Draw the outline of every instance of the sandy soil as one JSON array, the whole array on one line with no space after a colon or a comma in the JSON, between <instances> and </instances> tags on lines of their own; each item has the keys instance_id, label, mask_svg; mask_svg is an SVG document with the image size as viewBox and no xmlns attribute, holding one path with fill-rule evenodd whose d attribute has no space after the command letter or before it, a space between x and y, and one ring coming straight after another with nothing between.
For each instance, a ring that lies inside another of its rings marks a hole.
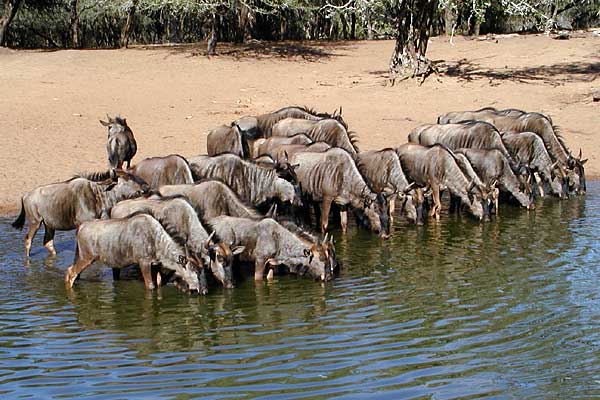
<instances>
[{"instance_id":1,"label":"sandy soil","mask_svg":"<svg viewBox=\"0 0 600 400\"><path fill-rule=\"evenodd\" d=\"M434 122L440 113L486 106L513 107L547 113L561 126L571 148L577 151L581 147L588 158L587 171L590 177L600 177L600 137L595 133L600 125L600 103L592 102L591 89L600 85L600 38L589 35L560 41L542 36L509 36L487 40L455 38L452 46L446 38L433 38L428 55L438 62L442 74L439 79L431 77L420 87L413 81L405 81L392 87L387 85L386 68L393 46L391 41L372 42L255 44L244 47L219 46L220 55L208 60L202 53L202 46L170 46L134 48L129 50L33 51L0 50L0 129L3 144L0 150L0 213L15 213L23 193L39 185L65 179L80 171L102 170L107 167L105 146L106 129L97 122L108 112L126 117L136 136L139 148L137 158L174 153L190 156L205 152L206 133L211 128L244 115L270 111L286 105L306 105L330 112L342 104L344 118L358 134L362 150L403 144L410 129L421 123Z\"/></svg>"}]
</instances>

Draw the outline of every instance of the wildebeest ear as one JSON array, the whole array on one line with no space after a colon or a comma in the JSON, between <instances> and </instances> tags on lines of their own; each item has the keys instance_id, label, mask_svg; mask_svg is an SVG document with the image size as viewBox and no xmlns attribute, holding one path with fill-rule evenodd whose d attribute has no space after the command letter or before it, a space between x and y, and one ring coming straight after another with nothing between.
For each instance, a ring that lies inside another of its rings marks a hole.
<instances>
[{"instance_id":1,"label":"wildebeest ear","mask_svg":"<svg viewBox=\"0 0 600 400\"><path fill-rule=\"evenodd\" d=\"M585 160L581 160L580 163L582 165L583 165L589 160L587 159L583 159Z\"/></svg>"},{"instance_id":2,"label":"wildebeest ear","mask_svg":"<svg viewBox=\"0 0 600 400\"><path fill-rule=\"evenodd\" d=\"M99 120L99 121L103 126L107 127L111 125L110 122L102 121L104 120Z\"/></svg>"},{"instance_id":3,"label":"wildebeest ear","mask_svg":"<svg viewBox=\"0 0 600 400\"><path fill-rule=\"evenodd\" d=\"M304 252L304 256L308 257L313 253L308 249L304 249L303 254Z\"/></svg>"},{"instance_id":4,"label":"wildebeest ear","mask_svg":"<svg viewBox=\"0 0 600 400\"><path fill-rule=\"evenodd\" d=\"M236 246L232 248L232 254L234 255L238 255L242 253L245 249L245 246Z\"/></svg>"}]
</instances>

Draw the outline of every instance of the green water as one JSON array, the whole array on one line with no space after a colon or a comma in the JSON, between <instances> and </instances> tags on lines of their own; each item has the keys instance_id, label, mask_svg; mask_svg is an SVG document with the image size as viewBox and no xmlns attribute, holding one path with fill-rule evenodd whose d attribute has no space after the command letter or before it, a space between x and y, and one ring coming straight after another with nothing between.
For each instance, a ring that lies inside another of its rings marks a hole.
<instances>
[{"instance_id":1,"label":"green water","mask_svg":"<svg viewBox=\"0 0 600 400\"><path fill-rule=\"evenodd\" d=\"M532 213L506 206L497 220L483 225L469 219L444 216L441 222L418 227L397 223L393 238L384 242L366 232L351 231L345 238L335 232L337 250L344 267L338 279L326 284L283 276L271 284L243 281L233 290L213 289L207 297L189 297L167 286L158 293L145 293L142 282L131 280L112 282L110 270L99 267L84 275L71 292L64 290L63 274L73 258L74 232L57 235L57 258L47 258L38 233L29 266L23 266L23 233L12 230L7 219L0 220L0 266L4 274L0 284L0 397L66 398L86 396L92 398L303 398L533 398L600 398L600 183L592 182L587 196L563 201L547 199Z\"/></svg>"}]
</instances>

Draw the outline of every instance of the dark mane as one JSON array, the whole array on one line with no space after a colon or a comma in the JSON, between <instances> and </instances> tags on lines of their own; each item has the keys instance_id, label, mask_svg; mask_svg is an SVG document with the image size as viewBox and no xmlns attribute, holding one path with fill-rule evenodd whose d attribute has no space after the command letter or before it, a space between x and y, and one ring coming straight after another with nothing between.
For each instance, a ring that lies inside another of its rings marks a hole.
<instances>
[{"instance_id":1,"label":"dark mane","mask_svg":"<svg viewBox=\"0 0 600 400\"><path fill-rule=\"evenodd\" d=\"M306 228L298 225L292 219L287 216L282 216L275 219L279 224L297 236L302 239L310 242L317 243L318 239Z\"/></svg>"},{"instance_id":2,"label":"dark mane","mask_svg":"<svg viewBox=\"0 0 600 400\"><path fill-rule=\"evenodd\" d=\"M128 126L126 122L126 119L121 117L120 115L118 115L113 118L114 123L115 123L124 127L127 127L128 129Z\"/></svg>"},{"instance_id":3,"label":"dark mane","mask_svg":"<svg viewBox=\"0 0 600 400\"><path fill-rule=\"evenodd\" d=\"M74 175L71 179L71 180L77 178L83 178L96 182L106 181L107 180L112 179L111 173L111 169L106 171L88 172L80 172Z\"/></svg>"},{"instance_id":4,"label":"dark mane","mask_svg":"<svg viewBox=\"0 0 600 400\"><path fill-rule=\"evenodd\" d=\"M134 217L138 215L148 215L157 220L166 232L181 249L182 250L184 249L187 243L186 239L182 237L180 233L178 232L177 227L171 224L166 223L156 216L152 211L148 210L141 211L137 211L123 218L129 219Z\"/></svg>"},{"instance_id":5,"label":"dark mane","mask_svg":"<svg viewBox=\"0 0 600 400\"><path fill-rule=\"evenodd\" d=\"M361 151L359 149L358 146L358 140L356 132L352 131L347 131L348 136L351 143L354 149L357 153Z\"/></svg>"},{"instance_id":6,"label":"dark mane","mask_svg":"<svg viewBox=\"0 0 600 400\"><path fill-rule=\"evenodd\" d=\"M555 135L557 139L564 149L569 156L569 157L573 158L572 154L566 143L566 141L564 137L561 133L561 128L557 125L552 125L552 128Z\"/></svg>"}]
</instances>

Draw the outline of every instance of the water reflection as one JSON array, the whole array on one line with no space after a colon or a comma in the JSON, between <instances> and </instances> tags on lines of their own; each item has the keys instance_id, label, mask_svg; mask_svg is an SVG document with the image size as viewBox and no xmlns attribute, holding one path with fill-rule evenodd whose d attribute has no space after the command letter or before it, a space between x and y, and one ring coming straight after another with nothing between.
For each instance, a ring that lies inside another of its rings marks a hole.
<instances>
[{"instance_id":1,"label":"water reflection","mask_svg":"<svg viewBox=\"0 0 600 400\"><path fill-rule=\"evenodd\" d=\"M460 398L478 397L589 398L598 393L600 338L599 252L597 242L600 213L600 185L593 184L587 196L560 202L550 198L530 213L506 206L493 223L480 224L467 217L443 216L442 222L416 227L397 222L394 236L386 242L363 231L351 231L345 238L335 231L336 245L344 266L340 278L325 284L283 276L273 283L256 284L247 279L234 290L214 289L208 297L189 297L168 286L159 293L148 294L139 281L112 281L109 269L95 268L71 291L64 290L63 273L73 258L73 233L64 233L57 237L59 256L49 259L43 251L35 253L27 268L23 266L22 236L9 229L6 221L0 222L0 264L6 276L0 283L0 393L7 396L64 397L94 396L140 398L167 396L214 398L260 397L277 398L373 398Z\"/></svg>"}]
</instances>

